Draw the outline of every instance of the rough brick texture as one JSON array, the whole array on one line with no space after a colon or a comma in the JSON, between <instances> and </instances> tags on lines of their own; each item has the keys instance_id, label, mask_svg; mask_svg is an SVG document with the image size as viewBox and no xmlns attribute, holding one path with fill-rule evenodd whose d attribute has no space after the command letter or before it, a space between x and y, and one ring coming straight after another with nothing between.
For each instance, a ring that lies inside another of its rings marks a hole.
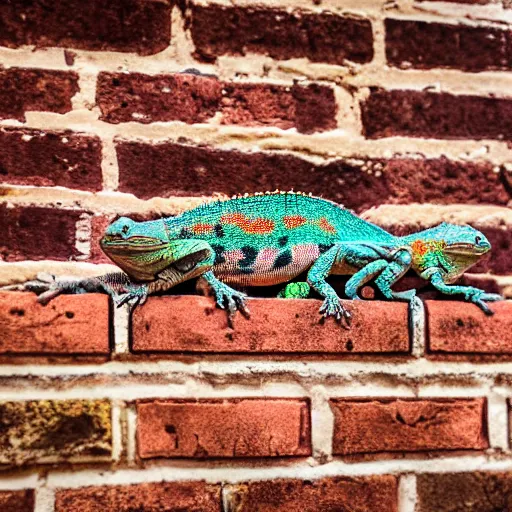
<instances>
[{"instance_id":1,"label":"rough brick texture","mask_svg":"<svg viewBox=\"0 0 512 512\"><path fill-rule=\"evenodd\" d=\"M78 76L75 72L50 70L12 68L0 72L0 89L2 93L0 97L0 119L10 118L25 121L25 111L43 111L61 113L66 113L72 109L71 100L78 90Z\"/></svg>"},{"instance_id":2,"label":"rough brick texture","mask_svg":"<svg viewBox=\"0 0 512 512\"><path fill-rule=\"evenodd\" d=\"M113 123L135 121L143 123L149 123L157 121L182 121L188 123L201 123L212 119L217 113L221 113L221 123L254 126L270 125L285 129L296 127L300 131L308 133L320 130L333 129L336 125L336 106L333 89L328 87L312 84L308 86L295 85L291 87L260 83L249 83L223 82L212 76L200 76L188 73L168 75L145 75L138 73L125 74L117 73L101 73L98 78L96 100L101 110L103 120Z\"/></svg>"},{"instance_id":3,"label":"rough brick texture","mask_svg":"<svg viewBox=\"0 0 512 512\"><path fill-rule=\"evenodd\" d=\"M111 406L107 400L41 400L39 401L0 402L0 464L19 465L67 460L74 457L85 456L93 459L100 457L104 459L110 456L112 448Z\"/></svg>"},{"instance_id":4,"label":"rough brick texture","mask_svg":"<svg viewBox=\"0 0 512 512\"><path fill-rule=\"evenodd\" d=\"M42 47L52 46L77 48L89 50L108 50L136 52L145 55L156 53L166 48L170 42L171 4L168 0L151 1L141 0L114 0L107 2L100 0L91 0L85 3L80 0L66 0L48 3L44 0L20 0L3 2L0 8L0 45L14 48L27 44Z\"/></svg>"},{"instance_id":5,"label":"rough brick texture","mask_svg":"<svg viewBox=\"0 0 512 512\"><path fill-rule=\"evenodd\" d=\"M201 482L167 482L125 486L91 487L56 491L55 512L68 512L72 511L89 512L130 512L134 511L155 512L221 512L220 497L220 486Z\"/></svg>"},{"instance_id":6,"label":"rough brick texture","mask_svg":"<svg viewBox=\"0 0 512 512\"><path fill-rule=\"evenodd\" d=\"M426 301L428 316L429 351L435 353L512 354L512 303L507 301L490 304L491 309L495 314L491 316L486 316L476 307L469 307L465 302L447 301Z\"/></svg>"},{"instance_id":7,"label":"rough brick texture","mask_svg":"<svg viewBox=\"0 0 512 512\"><path fill-rule=\"evenodd\" d=\"M75 246L76 223L81 215L80 211L69 211L46 208L30 207L10 208L5 205L0 205L0 226L5 226L0 243L0 258L6 261L53 259L60 260L66 260L79 254Z\"/></svg>"},{"instance_id":8,"label":"rough brick texture","mask_svg":"<svg viewBox=\"0 0 512 512\"><path fill-rule=\"evenodd\" d=\"M434 93L410 90L385 90L377 88L371 88L370 96L361 104L364 129L365 135L370 138L397 136L425 137L443 139L512 139L512 99L466 95L454 95L447 93Z\"/></svg>"},{"instance_id":9,"label":"rough brick texture","mask_svg":"<svg viewBox=\"0 0 512 512\"><path fill-rule=\"evenodd\" d=\"M159 457L201 458L227 458L306 456L311 454L309 401L302 399L247 399L242 398L225 400L159 400L138 403L137 443L139 456L143 459Z\"/></svg>"},{"instance_id":10,"label":"rough brick texture","mask_svg":"<svg viewBox=\"0 0 512 512\"><path fill-rule=\"evenodd\" d=\"M0 133L0 145L3 149L0 153L0 180L5 183L38 186L61 186L81 190L99 191L102 187L101 160L101 140L97 137L68 131L60 132L23 129L15 129L1 128Z\"/></svg>"},{"instance_id":11,"label":"rough brick texture","mask_svg":"<svg viewBox=\"0 0 512 512\"><path fill-rule=\"evenodd\" d=\"M119 189L145 199L155 196L194 196L221 192L229 195L278 189L306 191L333 200L357 211L386 203L430 202L443 204L458 203L486 203L507 204L509 197L491 163L487 162L457 162L442 158L424 160L405 158L354 160L340 159L324 164L315 164L299 157L266 152L247 152L223 150L168 142L152 145L139 142L125 142L118 140L117 147L120 175Z\"/></svg>"},{"instance_id":12,"label":"rough brick texture","mask_svg":"<svg viewBox=\"0 0 512 512\"><path fill-rule=\"evenodd\" d=\"M506 70L512 68L512 31L486 27L474 27L461 25L392 19L385 19L386 39L386 54L388 63L394 66L428 69L438 67L456 68L469 71L498 70Z\"/></svg>"},{"instance_id":13,"label":"rough brick texture","mask_svg":"<svg viewBox=\"0 0 512 512\"><path fill-rule=\"evenodd\" d=\"M407 329L407 307L405 303L363 302L344 302L347 309L352 312L353 322L350 330L343 329L334 321L321 322L322 317L319 313L321 300L291 300L250 299L248 303L252 318L248 320L239 315L233 321L233 328L228 326L226 312L216 308L212 298L192 296L173 296L162 298L150 298L144 307L133 311L133 350L143 352L238 352L267 353L285 352L292 353L407 353L409 349L409 337Z\"/></svg>"},{"instance_id":14,"label":"rough brick texture","mask_svg":"<svg viewBox=\"0 0 512 512\"><path fill-rule=\"evenodd\" d=\"M488 447L485 420L485 399L393 399L346 399L332 400L331 405L335 418L333 452L338 455L365 454L384 452L408 452L450 450L482 450Z\"/></svg>"},{"instance_id":15,"label":"rough brick texture","mask_svg":"<svg viewBox=\"0 0 512 512\"><path fill-rule=\"evenodd\" d=\"M276 512L295 512L299 510L303 512L332 511L369 512L367 511L397 512L397 478L392 476L375 476L371 477L337 477L308 481L289 479L280 479L258 482L249 482L233 486L229 491L232 495L231 502L237 504L232 508L238 512Z\"/></svg>"},{"instance_id":16,"label":"rough brick texture","mask_svg":"<svg viewBox=\"0 0 512 512\"><path fill-rule=\"evenodd\" d=\"M316 13L301 11L290 12L283 10L263 8L229 7L214 5L207 6L193 5L191 17L191 33L198 58L209 61L223 54L244 55L251 53L264 53L276 59L289 59L299 57L306 57L312 61L342 64L347 60L362 63L370 62L373 57L373 40L371 24L368 20L345 17L328 12Z\"/></svg>"},{"instance_id":17,"label":"rough brick texture","mask_svg":"<svg viewBox=\"0 0 512 512\"><path fill-rule=\"evenodd\" d=\"M15 491L0 491L0 512L34 512L35 500L34 491L30 489L25 490Z\"/></svg>"},{"instance_id":18,"label":"rough brick texture","mask_svg":"<svg viewBox=\"0 0 512 512\"><path fill-rule=\"evenodd\" d=\"M0 292L0 354L65 354L69 355L82 354L109 354L109 307L107 295L95 294L84 296L59 296L44 307L38 303L35 294L19 292Z\"/></svg>"},{"instance_id":19,"label":"rough brick texture","mask_svg":"<svg viewBox=\"0 0 512 512\"><path fill-rule=\"evenodd\" d=\"M418 497L417 512L486 512L509 511L512 503L512 473L478 472L462 472L457 473L423 474L418 476L417 485Z\"/></svg>"}]
</instances>

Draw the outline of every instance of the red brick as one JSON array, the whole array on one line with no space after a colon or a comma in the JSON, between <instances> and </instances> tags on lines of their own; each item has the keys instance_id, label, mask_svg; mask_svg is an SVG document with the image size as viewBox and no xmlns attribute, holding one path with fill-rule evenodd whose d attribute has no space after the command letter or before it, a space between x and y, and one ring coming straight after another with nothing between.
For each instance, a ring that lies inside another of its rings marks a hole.
<instances>
[{"instance_id":1,"label":"red brick","mask_svg":"<svg viewBox=\"0 0 512 512\"><path fill-rule=\"evenodd\" d=\"M474 96L468 95L454 95L447 93L434 93L410 90L385 90L371 87L370 97L361 104L363 125L365 135L370 138L397 136L407 136L446 139L512 139L512 99Z\"/></svg>"},{"instance_id":2,"label":"red brick","mask_svg":"<svg viewBox=\"0 0 512 512\"><path fill-rule=\"evenodd\" d=\"M96 512L100 510L104 512L130 512L134 511L155 512L221 512L220 491L220 486L199 481L195 482L172 482L146 483L126 486L96 487L89 487L56 491L55 512Z\"/></svg>"},{"instance_id":3,"label":"red brick","mask_svg":"<svg viewBox=\"0 0 512 512\"><path fill-rule=\"evenodd\" d=\"M145 306L134 311L132 328L133 332L133 350L139 352L193 352L312 353L407 353L409 349L409 339L407 325L407 304L397 302L343 302L353 315L351 329L345 329L330 318L321 325L322 317L318 312L322 301L299 299L249 299L248 304L252 317L248 320L239 315L234 320L234 329L228 327L226 312L215 307L212 297L186 296L152 297ZM191 321L191 310L196 321Z\"/></svg>"},{"instance_id":4,"label":"red brick","mask_svg":"<svg viewBox=\"0 0 512 512\"><path fill-rule=\"evenodd\" d=\"M134 194L139 198L211 195L219 191L228 195L277 189L306 191L335 201L357 211L386 203L430 202L443 204L450 203L493 203L506 205L510 198L490 162L456 162L443 158L419 160L410 158L376 159L367 161L342 159L323 164L316 164L296 156L267 152L246 152L172 143L148 144L141 142L125 142L118 139L116 147L120 171L120 191Z\"/></svg>"},{"instance_id":5,"label":"red brick","mask_svg":"<svg viewBox=\"0 0 512 512\"><path fill-rule=\"evenodd\" d=\"M218 109L221 96L222 84L214 77L199 76L188 74L156 75L152 76L139 73L108 73L104 72L99 74L97 87L96 100L102 112L102 119L108 122L115 123L134 121L145 123L177 120L189 123L196 123L203 122L212 117Z\"/></svg>"},{"instance_id":6,"label":"red brick","mask_svg":"<svg viewBox=\"0 0 512 512\"><path fill-rule=\"evenodd\" d=\"M66 260L79 254L75 246L76 223L80 217L81 211L59 210L41 207L24 207L10 208L4 204L0 206L0 226L4 226L0 243L0 259L7 261L15 261L28 259L35 260L49 259Z\"/></svg>"},{"instance_id":7,"label":"red brick","mask_svg":"<svg viewBox=\"0 0 512 512\"><path fill-rule=\"evenodd\" d=\"M34 512L35 500L34 491L30 488L25 490L17 491L0 491L0 512Z\"/></svg>"},{"instance_id":8,"label":"red brick","mask_svg":"<svg viewBox=\"0 0 512 512\"><path fill-rule=\"evenodd\" d=\"M489 303L491 310L496 314L487 317L477 306L460 301L426 301L428 316L429 351L433 353L465 353L488 354L512 354L512 301L506 301L494 303Z\"/></svg>"},{"instance_id":9,"label":"red brick","mask_svg":"<svg viewBox=\"0 0 512 512\"><path fill-rule=\"evenodd\" d=\"M306 57L315 62L325 62L335 64L344 64L347 60L359 63L367 63L373 59L373 38L370 20L339 16L330 12L316 13L301 11L290 12L277 9L192 5L190 27L198 58L208 61L225 54L242 55L249 53L264 53L276 59L287 59L299 57Z\"/></svg>"},{"instance_id":10,"label":"red brick","mask_svg":"<svg viewBox=\"0 0 512 512\"><path fill-rule=\"evenodd\" d=\"M43 111L61 113L69 112L72 108L71 99L79 91L78 76L75 72L35 69L12 68L0 72L0 89L2 93L0 97L0 119L12 118L25 122L25 111Z\"/></svg>"},{"instance_id":11,"label":"red brick","mask_svg":"<svg viewBox=\"0 0 512 512\"><path fill-rule=\"evenodd\" d=\"M264 399L239 398L233 399L177 400L138 402L137 407L138 420L137 427L138 454L143 459L159 457L198 458L227 458L306 456L311 455L311 435L309 401L305 399Z\"/></svg>"},{"instance_id":12,"label":"red brick","mask_svg":"<svg viewBox=\"0 0 512 512\"><path fill-rule=\"evenodd\" d=\"M270 125L285 129L296 127L300 131L309 133L336 127L336 104L333 89L313 84L306 87L297 85L290 87L279 85L256 83L239 83L221 82L216 77L186 73L169 75L146 75L138 73L125 74L121 73L99 73L96 100L102 112L102 119L108 122L115 123L134 121L145 123L176 120L191 123L199 123L207 121L220 112L222 124L236 124L248 126Z\"/></svg>"},{"instance_id":13,"label":"red brick","mask_svg":"<svg viewBox=\"0 0 512 512\"><path fill-rule=\"evenodd\" d=\"M455 68L470 71L497 70L506 70L512 68L512 31L488 27L473 27L465 25L458 25L407 20L385 19L386 35L386 54L388 63L393 66L426 69L441 67Z\"/></svg>"},{"instance_id":14,"label":"red brick","mask_svg":"<svg viewBox=\"0 0 512 512\"><path fill-rule=\"evenodd\" d=\"M418 500L416 511L421 512L507 512L511 510L512 498L512 473L478 472L443 473L436 474L418 474L417 484Z\"/></svg>"},{"instance_id":15,"label":"red brick","mask_svg":"<svg viewBox=\"0 0 512 512\"><path fill-rule=\"evenodd\" d=\"M37 303L35 294L19 292L0 292L0 354L109 354L109 311L108 296L100 294L74 295L61 295L45 306Z\"/></svg>"},{"instance_id":16,"label":"red brick","mask_svg":"<svg viewBox=\"0 0 512 512\"><path fill-rule=\"evenodd\" d=\"M369 398L365 399L335 399L330 401L335 417L333 453L340 455L400 452L409 452L451 450L482 450L488 448L488 444L485 421L485 399L398 399Z\"/></svg>"},{"instance_id":17,"label":"red brick","mask_svg":"<svg viewBox=\"0 0 512 512\"><path fill-rule=\"evenodd\" d=\"M69 131L55 132L44 132L39 130L0 128L0 145L3 149L0 153L0 178L5 183L39 186L60 186L82 190L95 191L101 190L102 186L101 159L102 145L99 138Z\"/></svg>"},{"instance_id":18,"label":"red brick","mask_svg":"<svg viewBox=\"0 0 512 512\"><path fill-rule=\"evenodd\" d=\"M256 482L249 482L232 486L230 491L234 494L230 501L234 504L233 509L239 512L298 512L336 511L365 512L371 511L388 512L397 512L397 479L393 476L374 476L370 477L335 477L309 481L290 479L281 479Z\"/></svg>"},{"instance_id":19,"label":"red brick","mask_svg":"<svg viewBox=\"0 0 512 512\"><path fill-rule=\"evenodd\" d=\"M80 0L63 0L49 4L46 0L14 0L7 2L3 2L0 7L0 45L14 48L24 45L34 45L38 47L67 47L91 50L108 50L136 52L142 55L154 54L166 48L170 44L171 22L171 2L167 0L148 1L144 0L91 0L87 2Z\"/></svg>"}]
</instances>

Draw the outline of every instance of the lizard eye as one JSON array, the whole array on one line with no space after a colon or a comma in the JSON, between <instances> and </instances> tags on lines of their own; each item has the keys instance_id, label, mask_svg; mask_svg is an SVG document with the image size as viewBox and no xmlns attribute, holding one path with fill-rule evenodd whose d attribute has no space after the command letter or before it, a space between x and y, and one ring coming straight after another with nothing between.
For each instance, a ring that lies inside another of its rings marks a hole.
<instances>
[{"instance_id":1,"label":"lizard eye","mask_svg":"<svg viewBox=\"0 0 512 512\"><path fill-rule=\"evenodd\" d=\"M122 229L122 233L125 234L127 234L129 230L129 226L128 225L124 225Z\"/></svg>"},{"instance_id":2,"label":"lizard eye","mask_svg":"<svg viewBox=\"0 0 512 512\"><path fill-rule=\"evenodd\" d=\"M482 238L480 236L476 236L475 240L475 244L477 245L481 242Z\"/></svg>"}]
</instances>

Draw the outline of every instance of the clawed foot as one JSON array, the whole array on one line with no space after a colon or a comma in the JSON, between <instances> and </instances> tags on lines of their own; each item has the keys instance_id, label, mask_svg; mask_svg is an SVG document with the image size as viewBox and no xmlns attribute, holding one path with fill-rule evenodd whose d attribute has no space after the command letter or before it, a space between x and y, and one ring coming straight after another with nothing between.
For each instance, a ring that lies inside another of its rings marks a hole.
<instances>
[{"instance_id":1,"label":"clawed foot","mask_svg":"<svg viewBox=\"0 0 512 512\"><path fill-rule=\"evenodd\" d=\"M337 322L342 322L340 321L345 320L347 326L350 326L352 317L349 311L344 308L340 302L339 298L335 297L327 297L324 301L319 311L323 316L325 318L332 316L336 319Z\"/></svg>"},{"instance_id":2,"label":"clawed foot","mask_svg":"<svg viewBox=\"0 0 512 512\"><path fill-rule=\"evenodd\" d=\"M245 318L249 318L250 313L245 301L247 297L245 293L237 291L222 283L221 283L213 287L217 305L222 309L228 310L228 322L230 327L233 327L232 320L237 310L241 312Z\"/></svg>"},{"instance_id":3,"label":"clawed foot","mask_svg":"<svg viewBox=\"0 0 512 512\"><path fill-rule=\"evenodd\" d=\"M464 293L465 300L473 303L479 307L485 314L489 315L493 315L494 313L485 302L486 301L492 302L496 301L505 300L500 294L487 293L482 290L475 288L471 288Z\"/></svg>"},{"instance_id":4,"label":"clawed foot","mask_svg":"<svg viewBox=\"0 0 512 512\"><path fill-rule=\"evenodd\" d=\"M117 308L121 307L123 305L128 303L132 307L143 304L146 302L148 295L148 289L147 285L141 284L130 284L124 286L121 292L112 290L108 292L111 296L113 301Z\"/></svg>"}]
</instances>

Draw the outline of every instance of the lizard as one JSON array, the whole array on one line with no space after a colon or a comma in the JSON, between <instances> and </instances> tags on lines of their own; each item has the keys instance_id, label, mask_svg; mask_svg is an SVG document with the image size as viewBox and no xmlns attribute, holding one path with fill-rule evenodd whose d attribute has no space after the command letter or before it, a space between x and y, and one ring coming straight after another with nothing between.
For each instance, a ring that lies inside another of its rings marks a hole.
<instances>
[{"instance_id":1,"label":"lizard","mask_svg":"<svg viewBox=\"0 0 512 512\"><path fill-rule=\"evenodd\" d=\"M248 317L247 296L239 289L251 286L264 286L288 283L306 271L308 286L294 285L289 294L284 291L281 296L306 296L310 287L324 299L320 312L323 316L350 323L350 313L342 304L336 292L326 280L329 274L349 275L344 292L349 299L359 300L358 290L371 279L386 299L411 301L417 293L415 289L397 292L391 288L410 268L444 295L458 295L481 308L486 314L493 314L486 302L504 299L500 295L488 293L475 287L453 284L465 271L490 251L491 245L483 234L470 226L445 223L410 235L398 237L356 215L353 211L328 200L302 193L276 191L235 197L203 204L174 217L138 222L126 217L119 218L108 226L100 243L101 248L122 271L101 276L76 280L62 279L47 275L23 284L23 289L39 293L39 302L46 303L60 293L104 292L110 295L118 306L127 302L134 306L145 301L149 294L167 290L180 283L201 276L212 289L219 307L227 310L231 318L237 310Z\"/></svg>"}]
</instances>

